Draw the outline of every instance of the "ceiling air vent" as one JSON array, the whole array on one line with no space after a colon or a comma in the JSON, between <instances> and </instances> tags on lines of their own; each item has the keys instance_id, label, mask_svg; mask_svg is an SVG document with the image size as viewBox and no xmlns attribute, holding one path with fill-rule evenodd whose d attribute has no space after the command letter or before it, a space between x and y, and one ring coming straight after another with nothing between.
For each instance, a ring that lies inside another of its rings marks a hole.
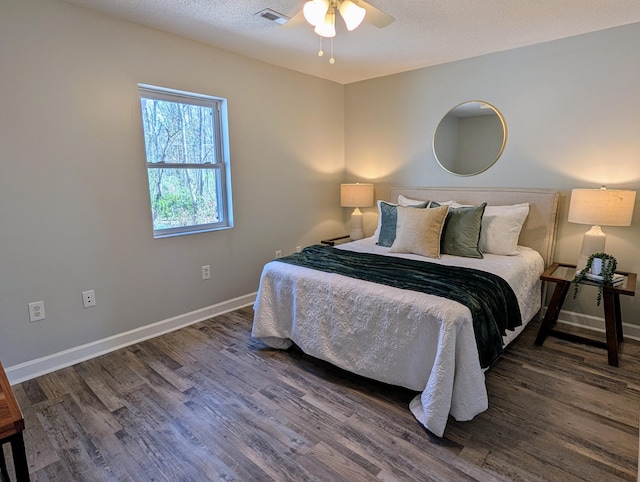
<instances>
[{"instance_id":1,"label":"ceiling air vent","mask_svg":"<svg viewBox=\"0 0 640 482\"><path fill-rule=\"evenodd\" d=\"M281 25L285 24L290 18L270 8L266 8L256 14L268 20L273 21Z\"/></svg>"}]
</instances>

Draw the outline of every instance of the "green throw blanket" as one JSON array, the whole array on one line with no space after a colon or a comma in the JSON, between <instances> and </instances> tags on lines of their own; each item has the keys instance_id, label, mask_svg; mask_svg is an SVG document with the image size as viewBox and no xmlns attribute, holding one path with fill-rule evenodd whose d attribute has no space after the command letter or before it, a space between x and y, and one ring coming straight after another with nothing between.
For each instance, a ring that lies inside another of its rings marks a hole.
<instances>
[{"instance_id":1,"label":"green throw blanket","mask_svg":"<svg viewBox=\"0 0 640 482\"><path fill-rule=\"evenodd\" d=\"M491 273L469 268L450 266L374 254L353 252L315 244L299 252L276 260L282 262L386 285L402 289L406 289L438 296L459 302L471 310L475 335L481 366L488 367L498 358L503 349L502 337L506 332L522 324L521 315L517 299L509 284L502 278Z\"/></svg>"}]
</instances>

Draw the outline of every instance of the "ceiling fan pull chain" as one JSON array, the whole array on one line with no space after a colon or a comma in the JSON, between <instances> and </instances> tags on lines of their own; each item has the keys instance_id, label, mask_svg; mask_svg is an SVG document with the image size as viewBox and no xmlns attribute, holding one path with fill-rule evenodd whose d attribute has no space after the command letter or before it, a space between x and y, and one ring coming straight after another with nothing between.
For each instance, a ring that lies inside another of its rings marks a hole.
<instances>
[{"instance_id":1,"label":"ceiling fan pull chain","mask_svg":"<svg viewBox=\"0 0 640 482\"><path fill-rule=\"evenodd\" d=\"M318 52L318 56L321 57L325 54L324 53L322 46L322 37L318 37L320 38L320 48Z\"/></svg>"},{"instance_id":2,"label":"ceiling fan pull chain","mask_svg":"<svg viewBox=\"0 0 640 482\"><path fill-rule=\"evenodd\" d=\"M330 39L331 43L331 56L329 60L330 65L335 63L335 60L333 54L333 38Z\"/></svg>"}]
</instances>

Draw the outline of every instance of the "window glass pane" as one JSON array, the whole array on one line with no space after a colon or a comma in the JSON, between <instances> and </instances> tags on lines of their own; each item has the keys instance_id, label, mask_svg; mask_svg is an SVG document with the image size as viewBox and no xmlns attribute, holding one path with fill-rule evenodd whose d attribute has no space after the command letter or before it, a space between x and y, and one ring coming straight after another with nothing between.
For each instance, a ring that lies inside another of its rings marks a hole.
<instances>
[{"instance_id":1,"label":"window glass pane","mask_svg":"<svg viewBox=\"0 0 640 482\"><path fill-rule=\"evenodd\" d=\"M217 179L218 169L190 169L152 168L148 169L153 221L153 229L157 230L217 223L220 221L218 200Z\"/></svg>"},{"instance_id":2,"label":"window glass pane","mask_svg":"<svg viewBox=\"0 0 640 482\"><path fill-rule=\"evenodd\" d=\"M195 164L216 163L215 126L215 113L213 105L205 106L181 103L142 97L141 101L147 163Z\"/></svg>"}]
</instances>

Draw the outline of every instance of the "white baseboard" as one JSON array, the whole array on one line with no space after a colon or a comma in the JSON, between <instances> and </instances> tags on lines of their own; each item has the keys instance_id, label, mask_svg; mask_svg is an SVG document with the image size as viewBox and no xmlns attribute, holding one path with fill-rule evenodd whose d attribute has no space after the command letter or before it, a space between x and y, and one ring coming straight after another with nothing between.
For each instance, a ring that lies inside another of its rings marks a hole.
<instances>
[{"instance_id":1,"label":"white baseboard","mask_svg":"<svg viewBox=\"0 0 640 482\"><path fill-rule=\"evenodd\" d=\"M256 298L256 292L194 311L154 323L106 338L16 365L4 368L11 385L16 384L75 364L98 356L178 329L243 307L252 305Z\"/></svg>"},{"instance_id":2,"label":"white baseboard","mask_svg":"<svg viewBox=\"0 0 640 482\"><path fill-rule=\"evenodd\" d=\"M605 323L604 318L568 311L561 311L558 318L558 323L576 326L601 333L605 333ZM640 325L623 323L623 331L624 337L640 341Z\"/></svg>"}]
</instances>

